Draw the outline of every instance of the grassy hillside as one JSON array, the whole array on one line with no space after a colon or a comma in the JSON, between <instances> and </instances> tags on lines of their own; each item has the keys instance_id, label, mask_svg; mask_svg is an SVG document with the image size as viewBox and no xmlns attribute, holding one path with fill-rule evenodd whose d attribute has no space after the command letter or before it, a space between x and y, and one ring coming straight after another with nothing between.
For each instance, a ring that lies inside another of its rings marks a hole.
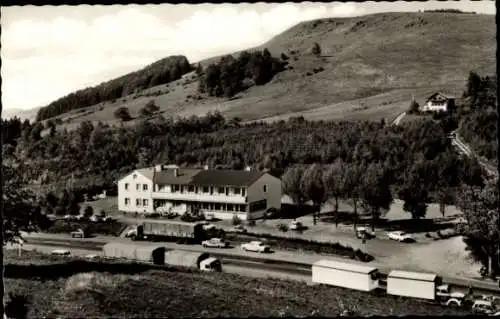
<instances>
[{"instance_id":1,"label":"grassy hillside","mask_svg":"<svg viewBox=\"0 0 500 319\"><path fill-rule=\"evenodd\" d=\"M422 13L387 13L351 18L335 18L303 22L282 33L256 49L268 48L272 55L278 57L283 53L287 54L289 65L285 71L278 74L266 85L254 86L230 99L209 97L197 93L198 80L193 73L169 84L152 87L140 93L131 95L84 110L68 121L70 126L83 120L114 122L113 111L120 106L127 106L133 115L153 98L166 116L178 116L201 115L209 111L218 110L228 117L237 116L245 120L287 118L290 114L297 115L302 114L309 119L390 119L407 108L413 93L420 103L430 93L436 90L443 90L452 94L461 95L468 72L474 70L481 73L493 74L495 66L495 18L491 15L482 15L426 12ZM323 48L320 56L315 56L309 52L315 42ZM200 62L205 66L218 60L213 58Z\"/></svg>"}]
</instances>

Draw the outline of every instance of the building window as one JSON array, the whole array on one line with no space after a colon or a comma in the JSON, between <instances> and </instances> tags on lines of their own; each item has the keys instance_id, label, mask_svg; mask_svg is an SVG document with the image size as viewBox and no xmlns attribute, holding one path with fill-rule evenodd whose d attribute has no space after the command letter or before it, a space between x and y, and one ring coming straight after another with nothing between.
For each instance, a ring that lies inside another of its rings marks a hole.
<instances>
[{"instance_id":1,"label":"building window","mask_svg":"<svg viewBox=\"0 0 500 319\"><path fill-rule=\"evenodd\" d=\"M241 191L241 188L234 188L234 194L236 195L240 195Z\"/></svg>"},{"instance_id":2,"label":"building window","mask_svg":"<svg viewBox=\"0 0 500 319\"><path fill-rule=\"evenodd\" d=\"M199 193L199 189L197 185L195 188L195 193L198 194Z\"/></svg>"},{"instance_id":3,"label":"building window","mask_svg":"<svg viewBox=\"0 0 500 319\"><path fill-rule=\"evenodd\" d=\"M137 178L137 174L133 174L133 179L136 179Z\"/></svg>"},{"instance_id":4,"label":"building window","mask_svg":"<svg viewBox=\"0 0 500 319\"><path fill-rule=\"evenodd\" d=\"M221 204L219 203L215 203L214 208L216 210L221 210Z\"/></svg>"},{"instance_id":5,"label":"building window","mask_svg":"<svg viewBox=\"0 0 500 319\"><path fill-rule=\"evenodd\" d=\"M240 212L246 212L246 205L240 205Z\"/></svg>"},{"instance_id":6,"label":"building window","mask_svg":"<svg viewBox=\"0 0 500 319\"><path fill-rule=\"evenodd\" d=\"M268 188L267 185L264 185L263 188L263 192L266 193L267 193Z\"/></svg>"},{"instance_id":7,"label":"building window","mask_svg":"<svg viewBox=\"0 0 500 319\"><path fill-rule=\"evenodd\" d=\"M143 206L148 206L148 199L143 199Z\"/></svg>"},{"instance_id":8,"label":"building window","mask_svg":"<svg viewBox=\"0 0 500 319\"><path fill-rule=\"evenodd\" d=\"M209 187L205 186L203 188L203 193L209 193Z\"/></svg>"},{"instance_id":9,"label":"building window","mask_svg":"<svg viewBox=\"0 0 500 319\"><path fill-rule=\"evenodd\" d=\"M218 193L220 194L224 194L224 190L225 192L224 187L218 187Z\"/></svg>"},{"instance_id":10,"label":"building window","mask_svg":"<svg viewBox=\"0 0 500 319\"><path fill-rule=\"evenodd\" d=\"M130 205L130 198L125 198L124 202L126 206Z\"/></svg>"},{"instance_id":11,"label":"building window","mask_svg":"<svg viewBox=\"0 0 500 319\"><path fill-rule=\"evenodd\" d=\"M246 194L246 189L244 188L242 188L241 193L242 196L245 196Z\"/></svg>"},{"instance_id":12,"label":"building window","mask_svg":"<svg viewBox=\"0 0 500 319\"><path fill-rule=\"evenodd\" d=\"M140 189L140 184L136 184L136 190L139 191Z\"/></svg>"},{"instance_id":13,"label":"building window","mask_svg":"<svg viewBox=\"0 0 500 319\"><path fill-rule=\"evenodd\" d=\"M227 204L227 211L233 211L233 204Z\"/></svg>"},{"instance_id":14,"label":"building window","mask_svg":"<svg viewBox=\"0 0 500 319\"><path fill-rule=\"evenodd\" d=\"M212 195L214 192L214 187L210 187L210 194Z\"/></svg>"},{"instance_id":15,"label":"building window","mask_svg":"<svg viewBox=\"0 0 500 319\"><path fill-rule=\"evenodd\" d=\"M179 185L172 185L172 192L179 192L180 189Z\"/></svg>"},{"instance_id":16,"label":"building window","mask_svg":"<svg viewBox=\"0 0 500 319\"><path fill-rule=\"evenodd\" d=\"M188 192L190 193L194 192L194 186L193 185L189 185L188 188Z\"/></svg>"},{"instance_id":17,"label":"building window","mask_svg":"<svg viewBox=\"0 0 500 319\"><path fill-rule=\"evenodd\" d=\"M183 193L184 193L184 187L182 184L180 187L180 192Z\"/></svg>"},{"instance_id":18,"label":"building window","mask_svg":"<svg viewBox=\"0 0 500 319\"><path fill-rule=\"evenodd\" d=\"M143 184L143 191L147 191L148 189L148 185L147 184Z\"/></svg>"},{"instance_id":19,"label":"building window","mask_svg":"<svg viewBox=\"0 0 500 319\"><path fill-rule=\"evenodd\" d=\"M136 199L136 206L141 206L141 200L140 199Z\"/></svg>"},{"instance_id":20,"label":"building window","mask_svg":"<svg viewBox=\"0 0 500 319\"><path fill-rule=\"evenodd\" d=\"M129 189L129 185L130 184L126 183L124 185L125 190L128 190Z\"/></svg>"}]
</instances>

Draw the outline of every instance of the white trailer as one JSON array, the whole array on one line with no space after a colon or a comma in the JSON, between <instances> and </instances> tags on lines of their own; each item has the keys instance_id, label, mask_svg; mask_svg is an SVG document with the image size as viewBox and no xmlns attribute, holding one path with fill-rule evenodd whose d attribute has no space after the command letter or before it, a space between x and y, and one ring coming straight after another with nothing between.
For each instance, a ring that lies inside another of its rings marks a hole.
<instances>
[{"instance_id":1,"label":"white trailer","mask_svg":"<svg viewBox=\"0 0 500 319\"><path fill-rule=\"evenodd\" d=\"M350 263L328 260L321 260L316 262L312 266L312 279L313 283L324 284L364 291L371 291L379 287L379 274L378 269L374 267Z\"/></svg>"},{"instance_id":2,"label":"white trailer","mask_svg":"<svg viewBox=\"0 0 500 319\"><path fill-rule=\"evenodd\" d=\"M440 278L435 274L429 273L409 272L411 271L392 270L387 277L387 294L417 298L435 300L437 285L439 284Z\"/></svg>"}]
</instances>

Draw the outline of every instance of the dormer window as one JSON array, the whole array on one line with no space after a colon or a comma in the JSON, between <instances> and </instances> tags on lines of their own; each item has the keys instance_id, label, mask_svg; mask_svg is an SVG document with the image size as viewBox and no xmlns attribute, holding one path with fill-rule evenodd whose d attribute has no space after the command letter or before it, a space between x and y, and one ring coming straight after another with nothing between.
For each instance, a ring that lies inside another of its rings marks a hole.
<instances>
[{"instance_id":1,"label":"dormer window","mask_svg":"<svg viewBox=\"0 0 500 319\"><path fill-rule=\"evenodd\" d=\"M137 174L133 174L133 179L136 179L137 178Z\"/></svg>"}]
</instances>

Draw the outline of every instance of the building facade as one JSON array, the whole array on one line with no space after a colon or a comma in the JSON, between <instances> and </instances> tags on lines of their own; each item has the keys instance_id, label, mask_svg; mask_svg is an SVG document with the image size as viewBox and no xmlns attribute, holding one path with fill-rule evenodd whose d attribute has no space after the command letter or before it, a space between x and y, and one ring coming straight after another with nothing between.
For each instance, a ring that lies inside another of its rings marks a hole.
<instances>
[{"instance_id":1,"label":"building facade","mask_svg":"<svg viewBox=\"0 0 500 319\"><path fill-rule=\"evenodd\" d=\"M152 168L138 169L129 174L118 181L118 207L120 211L142 213L167 212L176 212L180 214L187 212L197 212L220 219L231 219L235 215L244 220L262 217L269 208L280 208L282 195L281 180L267 173L249 170L240 171L230 170L191 169L158 165Z\"/></svg>"},{"instance_id":2,"label":"building facade","mask_svg":"<svg viewBox=\"0 0 500 319\"><path fill-rule=\"evenodd\" d=\"M421 107L421 111L424 112L430 111L433 112L440 112L438 111L447 112L452 111L455 107L455 98L451 96L445 94L441 92L436 92L426 99L426 103Z\"/></svg>"}]
</instances>

